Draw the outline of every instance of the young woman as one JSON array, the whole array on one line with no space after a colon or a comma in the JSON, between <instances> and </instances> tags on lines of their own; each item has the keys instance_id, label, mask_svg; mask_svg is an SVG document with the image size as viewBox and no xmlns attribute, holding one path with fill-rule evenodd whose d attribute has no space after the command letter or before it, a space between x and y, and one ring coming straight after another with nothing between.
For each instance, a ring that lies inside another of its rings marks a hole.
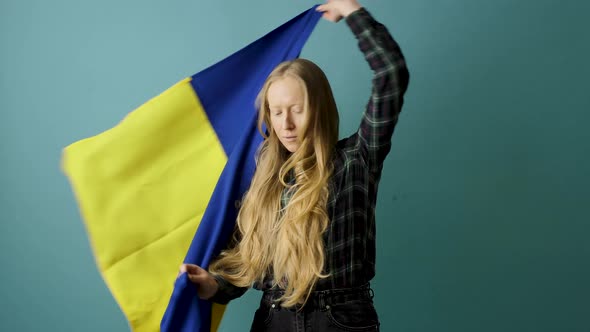
<instances>
[{"instance_id":1,"label":"young woman","mask_svg":"<svg viewBox=\"0 0 590 332\"><path fill-rule=\"evenodd\" d=\"M391 148L391 138L401 110L409 76L402 53L386 28L355 0L330 0L317 8L325 19L336 22L343 18L357 39L360 48L374 73L372 93L357 133L338 142L338 113L329 83L321 69L308 60L300 59L280 64L269 76L258 97L259 129L264 124L268 130L257 157L257 168L250 187L242 202L233 243L205 270L195 265L183 264L180 271L188 274L189 279L198 286L199 297L223 304L240 296L251 286L264 292L259 308L255 314L251 331L379 331L379 321L372 302L373 294L368 282L375 276L375 207L378 185L384 160Z\"/></svg>"}]
</instances>

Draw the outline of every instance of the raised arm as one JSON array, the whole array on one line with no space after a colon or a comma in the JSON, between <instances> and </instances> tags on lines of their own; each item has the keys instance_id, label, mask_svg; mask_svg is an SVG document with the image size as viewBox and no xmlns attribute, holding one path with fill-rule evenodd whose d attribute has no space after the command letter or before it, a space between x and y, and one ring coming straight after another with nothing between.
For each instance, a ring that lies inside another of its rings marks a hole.
<instances>
[{"instance_id":1,"label":"raised arm","mask_svg":"<svg viewBox=\"0 0 590 332\"><path fill-rule=\"evenodd\" d=\"M358 41L358 45L374 74L372 81L372 92L362 119L358 132L353 137L353 143L361 152L371 170L376 171L380 170L384 160L391 148L391 140L403 103L403 97L409 82L409 74L404 57L399 47L385 26L375 20L369 12L354 0L332 0L317 8L324 12L324 17L329 20L336 21L343 17Z\"/></svg>"},{"instance_id":2,"label":"raised arm","mask_svg":"<svg viewBox=\"0 0 590 332\"><path fill-rule=\"evenodd\" d=\"M374 73L372 81L372 92L365 111L358 131L359 147L364 152L368 166L373 170L380 170L384 160L391 148L391 140L403 103L403 97L409 83L409 75L402 52L386 28L380 23L374 20L367 10L361 8L347 17L346 21L357 39L360 48Z\"/></svg>"}]
</instances>

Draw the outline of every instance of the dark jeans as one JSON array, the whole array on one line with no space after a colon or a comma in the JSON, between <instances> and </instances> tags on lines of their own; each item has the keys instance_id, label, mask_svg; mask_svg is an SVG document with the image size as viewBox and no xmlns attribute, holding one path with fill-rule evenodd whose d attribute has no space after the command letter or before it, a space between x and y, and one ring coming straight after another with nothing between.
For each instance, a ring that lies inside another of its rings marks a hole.
<instances>
[{"instance_id":1,"label":"dark jeans","mask_svg":"<svg viewBox=\"0 0 590 332\"><path fill-rule=\"evenodd\" d=\"M304 307L282 308L276 301L283 293L278 291L265 291L261 300L260 306L256 311L250 332L274 331L295 332L330 332L353 331L379 331L379 320L372 301L373 295L372 289L367 285L362 287L345 289L337 289L313 292Z\"/></svg>"}]
</instances>

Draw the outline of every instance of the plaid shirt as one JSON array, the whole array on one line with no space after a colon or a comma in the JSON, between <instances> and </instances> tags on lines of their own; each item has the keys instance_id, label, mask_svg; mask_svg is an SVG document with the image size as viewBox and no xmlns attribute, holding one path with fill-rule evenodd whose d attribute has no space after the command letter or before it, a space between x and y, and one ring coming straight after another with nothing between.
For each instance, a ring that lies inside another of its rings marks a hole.
<instances>
[{"instance_id":1,"label":"plaid shirt","mask_svg":"<svg viewBox=\"0 0 590 332\"><path fill-rule=\"evenodd\" d=\"M359 129L355 134L338 142L333 154L334 172L329 182L329 196L327 211L330 217L330 223L324 237L326 263L323 273L330 273L329 277L318 281L315 290L356 287L367 283L374 277L376 249L375 242L375 209L378 185L384 160L391 148L391 139L403 102L403 96L409 83L409 75L404 58L398 45L383 25L375 20L366 9L362 8L347 16L345 20L358 41L359 46L374 73L372 93L363 116ZM219 277L215 277L219 283L219 292L210 300L220 303L225 303L234 298L241 296L247 289L235 287ZM264 290L272 287L272 280L267 280L263 283L253 285L257 289ZM288 202L289 196L283 194L283 205Z\"/></svg>"}]
</instances>

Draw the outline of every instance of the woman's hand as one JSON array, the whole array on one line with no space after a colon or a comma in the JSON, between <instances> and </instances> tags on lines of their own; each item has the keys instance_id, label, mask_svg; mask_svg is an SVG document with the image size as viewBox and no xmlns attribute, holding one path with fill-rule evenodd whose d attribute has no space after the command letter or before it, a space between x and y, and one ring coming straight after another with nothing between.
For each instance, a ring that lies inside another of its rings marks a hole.
<instances>
[{"instance_id":1,"label":"woman's hand","mask_svg":"<svg viewBox=\"0 0 590 332\"><path fill-rule=\"evenodd\" d=\"M357 0L327 0L326 3L317 7L316 10L323 13L323 18L333 22L337 22L346 17L351 13L361 8L362 7Z\"/></svg>"},{"instance_id":2,"label":"woman's hand","mask_svg":"<svg viewBox=\"0 0 590 332\"><path fill-rule=\"evenodd\" d=\"M187 273L189 280L197 286L197 291L200 298L206 300L210 298L215 295L218 289L218 283L209 272L202 268L197 265L191 264L181 264L179 272L177 278L183 273Z\"/></svg>"}]
</instances>

